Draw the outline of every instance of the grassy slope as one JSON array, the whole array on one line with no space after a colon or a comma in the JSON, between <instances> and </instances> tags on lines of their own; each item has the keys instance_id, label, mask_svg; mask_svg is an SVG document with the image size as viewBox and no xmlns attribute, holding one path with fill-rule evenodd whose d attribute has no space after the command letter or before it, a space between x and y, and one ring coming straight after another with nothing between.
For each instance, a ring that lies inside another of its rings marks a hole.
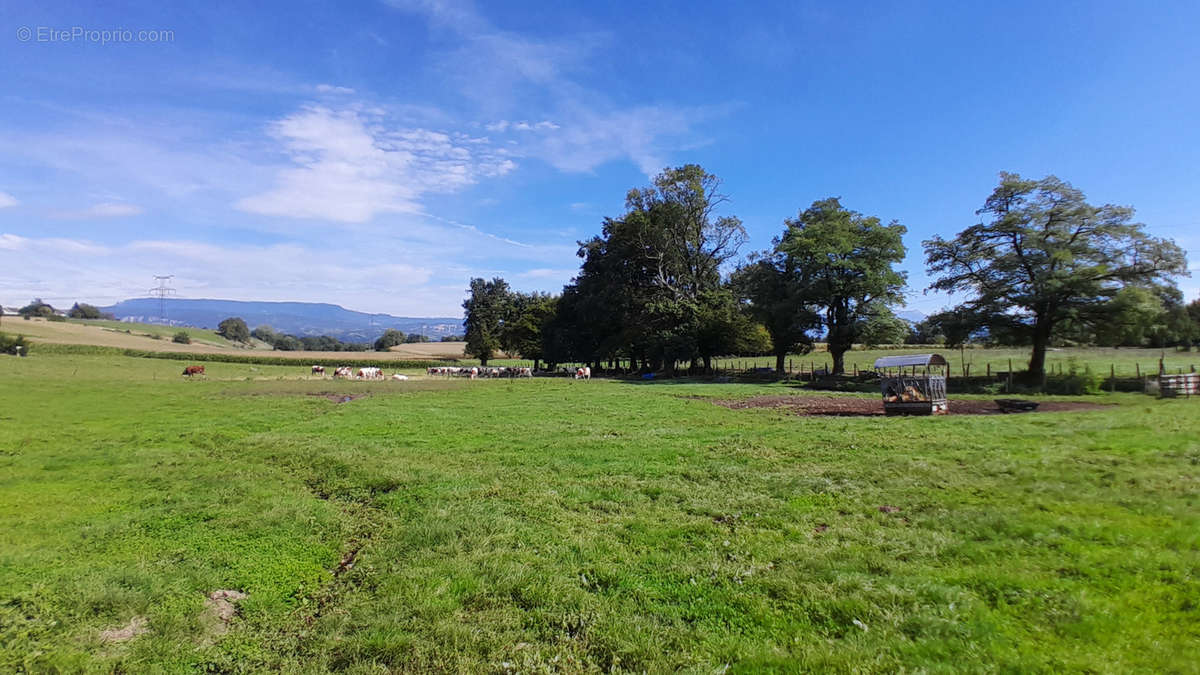
<instances>
[{"instance_id":1,"label":"grassy slope","mask_svg":"<svg viewBox=\"0 0 1200 675\"><path fill-rule=\"evenodd\" d=\"M214 330L191 327L168 326L108 320L69 320L69 322L84 325L95 326L122 333L129 331L136 334L157 335L161 338L170 340L180 331L186 332L194 343L201 343L224 347L230 347L231 343Z\"/></svg>"},{"instance_id":2,"label":"grassy slope","mask_svg":"<svg viewBox=\"0 0 1200 675\"><path fill-rule=\"evenodd\" d=\"M207 381L181 382L176 364L139 359L58 356L0 361L0 668L209 668L527 670L671 669L794 670L1194 670L1192 650L1200 636L1200 467L1200 401L1158 401L1134 394L1097 398L1122 404L1116 411L937 419L798 419L767 410L732 411L693 397L785 393L784 387L743 385L645 385L568 380L342 383L279 379L295 369L210 363ZM250 592L232 633L207 640L198 619L204 593L221 587ZM123 646L101 646L96 635L139 614L149 617L151 632ZM346 551L361 548L353 568L335 579L331 573ZM373 393L345 405L306 393Z\"/></svg>"},{"instance_id":3,"label":"grassy slope","mask_svg":"<svg viewBox=\"0 0 1200 675\"><path fill-rule=\"evenodd\" d=\"M161 326L100 320L52 322L42 319L24 320L5 316L0 331L14 335L24 335L36 343L86 345L163 352L247 355L251 354L290 359L301 361L339 359L345 362L391 360L454 360L462 357L463 342L410 344L399 346L387 352L343 352L275 351L266 343L252 339L252 349L232 343L210 330ZM170 340L178 330L185 330L194 339L190 345L175 344ZM160 335L161 339L152 339L149 335Z\"/></svg>"}]
</instances>

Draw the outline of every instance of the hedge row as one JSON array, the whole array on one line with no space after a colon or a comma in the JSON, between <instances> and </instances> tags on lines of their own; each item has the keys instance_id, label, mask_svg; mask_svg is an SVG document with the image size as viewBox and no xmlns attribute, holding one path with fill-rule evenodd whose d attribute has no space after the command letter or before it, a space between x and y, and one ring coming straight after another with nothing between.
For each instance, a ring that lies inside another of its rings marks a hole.
<instances>
[{"instance_id":1,"label":"hedge row","mask_svg":"<svg viewBox=\"0 0 1200 675\"><path fill-rule=\"evenodd\" d=\"M222 362L261 365L302 366L319 365L329 367L347 366L362 367L377 367L390 369L423 368L458 364L458 361L374 359L355 357L305 359L251 354L230 354L199 352L172 352L89 345L37 343L35 352L54 354L118 356L200 362Z\"/></svg>"}]
</instances>

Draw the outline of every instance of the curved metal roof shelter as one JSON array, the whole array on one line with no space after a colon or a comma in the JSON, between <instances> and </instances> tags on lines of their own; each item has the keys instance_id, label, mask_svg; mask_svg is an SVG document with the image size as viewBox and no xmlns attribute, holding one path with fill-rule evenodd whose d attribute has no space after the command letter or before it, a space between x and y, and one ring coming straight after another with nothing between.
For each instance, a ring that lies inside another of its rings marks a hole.
<instances>
[{"instance_id":1,"label":"curved metal roof shelter","mask_svg":"<svg viewBox=\"0 0 1200 675\"><path fill-rule=\"evenodd\" d=\"M938 365L945 366L949 365L946 359L939 354L933 353L929 354L901 355L895 356L881 357L875 361L874 368L879 369L899 367L920 366Z\"/></svg>"}]
</instances>

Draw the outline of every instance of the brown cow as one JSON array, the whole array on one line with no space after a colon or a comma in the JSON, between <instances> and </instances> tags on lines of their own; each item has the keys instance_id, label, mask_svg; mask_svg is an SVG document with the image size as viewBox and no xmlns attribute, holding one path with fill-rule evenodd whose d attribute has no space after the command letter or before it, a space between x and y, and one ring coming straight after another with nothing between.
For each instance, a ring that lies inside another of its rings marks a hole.
<instances>
[{"instance_id":1,"label":"brown cow","mask_svg":"<svg viewBox=\"0 0 1200 675\"><path fill-rule=\"evenodd\" d=\"M198 366L186 366L182 374L181 375L191 377L197 375L203 375L205 371L204 366L200 365Z\"/></svg>"},{"instance_id":2,"label":"brown cow","mask_svg":"<svg viewBox=\"0 0 1200 675\"><path fill-rule=\"evenodd\" d=\"M319 374L321 375L325 375L325 367L318 365L312 365L312 374L315 375Z\"/></svg>"}]
</instances>

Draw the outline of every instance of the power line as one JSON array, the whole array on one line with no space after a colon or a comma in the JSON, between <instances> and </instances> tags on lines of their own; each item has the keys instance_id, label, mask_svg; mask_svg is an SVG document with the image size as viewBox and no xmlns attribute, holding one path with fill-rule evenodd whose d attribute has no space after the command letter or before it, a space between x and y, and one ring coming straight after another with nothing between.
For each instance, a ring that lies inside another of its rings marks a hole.
<instances>
[{"instance_id":1,"label":"power line","mask_svg":"<svg viewBox=\"0 0 1200 675\"><path fill-rule=\"evenodd\" d=\"M163 324L167 324L165 299L169 296L175 295L175 289L167 285L168 281L173 278L173 275L155 275L158 286L150 289L148 294L159 298L160 311L159 316L160 320Z\"/></svg>"}]
</instances>

